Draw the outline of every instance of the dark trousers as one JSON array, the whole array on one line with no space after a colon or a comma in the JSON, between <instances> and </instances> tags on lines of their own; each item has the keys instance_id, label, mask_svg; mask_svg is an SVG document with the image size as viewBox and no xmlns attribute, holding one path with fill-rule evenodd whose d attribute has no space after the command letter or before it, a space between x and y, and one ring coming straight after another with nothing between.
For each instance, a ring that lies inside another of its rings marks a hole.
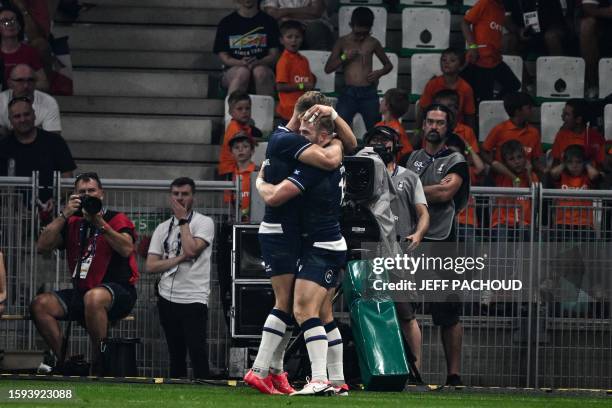
<instances>
[{"instance_id":1,"label":"dark trousers","mask_svg":"<svg viewBox=\"0 0 612 408\"><path fill-rule=\"evenodd\" d=\"M207 305L200 303L181 304L171 302L159 297L158 304L160 322L165 334L170 356L170 378L187 378L186 354L188 349L194 378L207 378L209 373L207 334L207 320L208 310Z\"/></svg>"},{"instance_id":2,"label":"dark trousers","mask_svg":"<svg viewBox=\"0 0 612 408\"><path fill-rule=\"evenodd\" d=\"M500 85L499 99L501 99L508 93L517 91L521 88L521 83L506 63L502 62L493 68L484 68L470 63L461 73L461 77L469 83L473 90L476 104L476 107L482 101L494 99L494 86L496 82Z\"/></svg>"}]
</instances>

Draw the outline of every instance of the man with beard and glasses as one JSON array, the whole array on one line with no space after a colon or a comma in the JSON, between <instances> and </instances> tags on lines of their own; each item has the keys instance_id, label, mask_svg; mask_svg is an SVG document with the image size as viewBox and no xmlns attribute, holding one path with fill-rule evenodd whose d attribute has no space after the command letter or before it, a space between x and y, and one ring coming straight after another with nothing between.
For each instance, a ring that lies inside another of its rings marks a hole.
<instances>
[{"instance_id":1,"label":"man with beard and glasses","mask_svg":"<svg viewBox=\"0 0 612 408\"><path fill-rule=\"evenodd\" d=\"M455 216L466 204L469 192L469 174L468 165L464 157L459 153L447 148L445 142L454 126L454 118L452 113L445 105L433 104L424 111L423 132L423 148L412 153L408 159L406 168L418 174L422 183L430 214L430 225L423 242L456 242ZM459 318L461 311L460 302L433 302L428 305L434 324L442 327L441 337L447 363L447 376L446 385L462 385L459 373L462 336L463 331ZM449 256L449 254L434 254L438 256Z\"/></svg>"}]
</instances>

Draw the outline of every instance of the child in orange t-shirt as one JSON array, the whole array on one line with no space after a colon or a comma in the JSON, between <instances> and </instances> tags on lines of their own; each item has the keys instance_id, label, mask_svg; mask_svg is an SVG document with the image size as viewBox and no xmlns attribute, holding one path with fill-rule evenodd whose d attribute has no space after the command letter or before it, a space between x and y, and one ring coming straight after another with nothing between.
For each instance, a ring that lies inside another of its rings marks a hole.
<instances>
[{"instance_id":1,"label":"child in orange t-shirt","mask_svg":"<svg viewBox=\"0 0 612 408\"><path fill-rule=\"evenodd\" d=\"M457 91L459 99L457 115L455 117L457 122L462 122L473 128L475 124L475 112L474 96L472 88L459 74L465 63L465 57L464 53L454 48L447 48L441 55L440 64L442 75L435 77L428 81L419 100L419 107L416 116L416 122L420 128L422 121L422 113L433 101L436 94L445 89Z\"/></svg>"},{"instance_id":2,"label":"child in orange t-shirt","mask_svg":"<svg viewBox=\"0 0 612 408\"><path fill-rule=\"evenodd\" d=\"M387 126L396 130L399 136L399 141L401 145L401 150L397 152L396 162L400 162L400 159L413 151L413 147L400 120L403 115L408 111L409 105L409 98L407 92L398 88L393 88L386 91L380 103L380 111L383 120L378 122L375 126Z\"/></svg>"},{"instance_id":3,"label":"child in orange t-shirt","mask_svg":"<svg viewBox=\"0 0 612 408\"><path fill-rule=\"evenodd\" d=\"M254 153L254 149L255 145L253 139L244 132L238 132L230 139L229 144L230 149L235 162L232 173L232 181L235 181L238 176L242 176L240 190L241 197L240 202L240 222L248 223L250 218L251 173L257 171L256 165L251 160ZM231 191L226 191L224 198L224 202L235 202L235 196Z\"/></svg>"},{"instance_id":4,"label":"child in orange t-shirt","mask_svg":"<svg viewBox=\"0 0 612 408\"><path fill-rule=\"evenodd\" d=\"M490 224L493 233L499 241L526 241L529 236L529 227L532 221L531 214L532 208L530 199L522 196L513 198L507 197L495 198L493 211ZM502 145L501 150L503 163L516 176L512 178L504 174L497 174L495 178L495 187L517 187L521 188L530 187L532 182L538 182L538 177L532 171L522 144L517 140L509 140Z\"/></svg>"},{"instance_id":5,"label":"child in orange t-shirt","mask_svg":"<svg viewBox=\"0 0 612 408\"><path fill-rule=\"evenodd\" d=\"M254 126L251 116L251 100L248 94L243 91L234 91L228 96L229 113L232 118L227 127L224 136L223 142L220 153L218 168L218 172L219 176L226 176L232 173L236 163L229 146L230 141L236 133L243 132L255 142L255 138L261 138L262 134L260 130Z\"/></svg>"},{"instance_id":6,"label":"child in orange t-shirt","mask_svg":"<svg viewBox=\"0 0 612 408\"><path fill-rule=\"evenodd\" d=\"M593 220L593 200L566 198L555 200L555 221L556 229L552 231L553 240L573 241L586 239L590 241L595 238ZM590 163L586 160L584 147L580 145L571 145L566 148L563 154L563 161L558 165L552 168L550 172L552 178L556 183L557 188L574 190L581 189L594 189L594 181L600 177L599 171Z\"/></svg>"},{"instance_id":7,"label":"child in orange t-shirt","mask_svg":"<svg viewBox=\"0 0 612 408\"><path fill-rule=\"evenodd\" d=\"M563 126L556 135L552 148L553 166L561 163L565 149L569 146L574 145L582 145L585 149L585 160L591 160L598 166L602 166L605 156L605 139L596 129L589 126L588 113L588 106L584 99L571 99L567 101L562 114Z\"/></svg>"},{"instance_id":8,"label":"child in orange t-shirt","mask_svg":"<svg viewBox=\"0 0 612 408\"><path fill-rule=\"evenodd\" d=\"M494 96L494 85L497 81L501 87L499 97L503 98L505 94L520 89L521 83L502 58L503 27L505 23L505 10L502 0L478 0L474 6L466 12L461 26L464 37L468 45L467 57L468 65L461 75L472 87L477 105L484 100L491 100Z\"/></svg>"},{"instance_id":9,"label":"child in orange t-shirt","mask_svg":"<svg viewBox=\"0 0 612 408\"><path fill-rule=\"evenodd\" d=\"M295 104L299 97L303 95L306 91L313 90L316 83L316 78L310 69L308 60L302 55L299 52L304 36L305 29L301 22L290 20L284 22L280 25L281 43L285 48L278 61L276 67L276 88L278 92L279 100L276 111L285 121L289 121L292 117Z\"/></svg>"}]
</instances>

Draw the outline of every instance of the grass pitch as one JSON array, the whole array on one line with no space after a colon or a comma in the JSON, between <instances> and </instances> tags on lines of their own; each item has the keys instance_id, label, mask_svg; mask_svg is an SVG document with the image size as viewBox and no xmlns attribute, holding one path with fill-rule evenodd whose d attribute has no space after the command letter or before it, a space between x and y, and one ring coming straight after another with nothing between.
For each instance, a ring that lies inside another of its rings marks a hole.
<instances>
[{"instance_id":1,"label":"grass pitch","mask_svg":"<svg viewBox=\"0 0 612 408\"><path fill-rule=\"evenodd\" d=\"M578 395L564 395L514 391L510 393L497 393L493 391L453 390L419 392L385 393L354 391L347 397L306 397L268 396L260 394L250 388L206 385L138 384L91 382L76 382L9 380L1 380L0 385L0 407L98 407L103 408L120 407L124 408L139 407L153 408L208 407L220 408L233 407L260 407L264 408L279 407L366 407L370 408L393 407L518 407L522 408L537 407L553 407L557 408L572 407L612 407L612 397L601 394L582 393ZM70 389L77 396L71 400L36 400L20 401L8 398L8 392L10 390Z\"/></svg>"}]
</instances>

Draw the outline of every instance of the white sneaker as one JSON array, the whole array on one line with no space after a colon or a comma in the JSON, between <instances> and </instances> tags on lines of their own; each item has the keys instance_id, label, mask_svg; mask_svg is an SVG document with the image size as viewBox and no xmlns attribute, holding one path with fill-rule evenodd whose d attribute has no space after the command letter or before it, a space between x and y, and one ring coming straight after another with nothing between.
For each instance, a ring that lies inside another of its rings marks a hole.
<instances>
[{"instance_id":1,"label":"white sneaker","mask_svg":"<svg viewBox=\"0 0 612 408\"><path fill-rule=\"evenodd\" d=\"M334 394L334 395L339 396L348 396L349 394L349 386L346 384L344 384L340 386L333 386Z\"/></svg>"},{"instance_id":2,"label":"white sneaker","mask_svg":"<svg viewBox=\"0 0 612 408\"><path fill-rule=\"evenodd\" d=\"M316 380L310 381L307 377L307 383L302 390L289 394L292 396L306 395L325 396L329 396L334 394L334 387L327 381Z\"/></svg>"},{"instance_id":3,"label":"white sneaker","mask_svg":"<svg viewBox=\"0 0 612 408\"><path fill-rule=\"evenodd\" d=\"M37 374L48 374L52 372L53 370L53 368L43 362L42 361L37 369Z\"/></svg>"}]
</instances>

